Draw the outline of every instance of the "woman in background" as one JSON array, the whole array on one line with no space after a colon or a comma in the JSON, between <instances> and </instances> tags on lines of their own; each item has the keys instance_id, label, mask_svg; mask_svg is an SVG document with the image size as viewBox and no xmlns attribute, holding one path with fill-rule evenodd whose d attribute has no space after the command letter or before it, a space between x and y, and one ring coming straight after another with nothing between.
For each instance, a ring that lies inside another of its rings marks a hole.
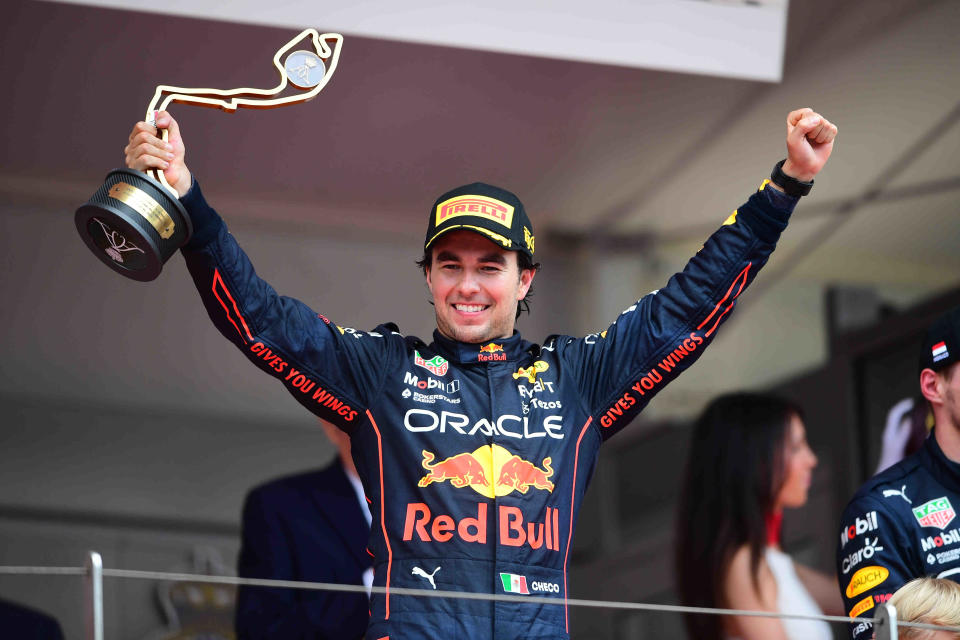
<instances>
[{"instance_id":1,"label":"woman in background","mask_svg":"<svg viewBox=\"0 0 960 640\"><path fill-rule=\"evenodd\" d=\"M787 401L768 395L740 393L722 396L711 403L696 422L689 453L679 511L676 557L679 593L683 605L813 615L843 613L834 579L796 563L780 549L780 525L783 509L804 506L817 458L807 444L801 409ZM699 640L739 639L744 640L829 640L834 637L827 622L742 616L690 615L685 618L690 637Z\"/></svg>"}]
</instances>

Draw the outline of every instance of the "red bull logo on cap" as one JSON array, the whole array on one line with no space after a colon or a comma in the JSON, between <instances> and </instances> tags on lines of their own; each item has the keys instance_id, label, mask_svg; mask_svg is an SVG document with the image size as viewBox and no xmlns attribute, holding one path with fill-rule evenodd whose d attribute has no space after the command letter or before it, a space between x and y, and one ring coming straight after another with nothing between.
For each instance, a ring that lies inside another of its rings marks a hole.
<instances>
[{"instance_id":1,"label":"red bull logo on cap","mask_svg":"<svg viewBox=\"0 0 960 640\"><path fill-rule=\"evenodd\" d=\"M545 457L539 466L516 455L498 444L482 446L471 452L460 453L436 462L436 454L427 450L422 451L423 458L421 465L428 472L417 484L421 487L426 487L434 483L449 481L456 489L468 487L488 498L507 496L515 490L524 495L532 488L552 492L555 485L550 479L554 472L551 457Z\"/></svg>"},{"instance_id":2,"label":"red bull logo on cap","mask_svg":"<svg viewBox=\"0 0 960 640\"><path fill-rule=\"evenodd\" d=\"M514 207L498 200L486 196L476 195L462 195L446 200L438 205L436 211L435 226L439 226L450 219L459 216L475 216L490 219L508 228L512 228L512 220L514 212Z\"/></svg>"}]
</instances>

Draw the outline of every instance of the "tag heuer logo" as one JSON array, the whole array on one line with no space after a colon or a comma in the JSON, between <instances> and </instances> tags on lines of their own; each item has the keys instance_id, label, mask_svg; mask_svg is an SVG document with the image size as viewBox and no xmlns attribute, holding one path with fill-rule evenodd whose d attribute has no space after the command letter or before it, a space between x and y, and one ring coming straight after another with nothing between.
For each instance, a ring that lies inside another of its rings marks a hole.
<instances>
[{"instance_id":1,"label":"tag heuer logo","mask_svg":"<svg viewBox=\"0 0 960 640\"><path fill-rule=\"evenodd\" d=\"M424 368L439 376L443 376L447 371L449 366L448 361L439 355L435 356L429 360L426 360L415 350L415 364Z\"/></svg>"},{"instance_id":2,"label":"tag heuer logo","mask_svg":"<svg viewBox=\"0 0 960 640\"><path fill-rule=\"evenodd\" d=\"M912 509L914 515L918 523L924 527L936 527L943 529L954 520L956 513L947 497L942 497L928 502Z\"/></svg>"}]
</instances>

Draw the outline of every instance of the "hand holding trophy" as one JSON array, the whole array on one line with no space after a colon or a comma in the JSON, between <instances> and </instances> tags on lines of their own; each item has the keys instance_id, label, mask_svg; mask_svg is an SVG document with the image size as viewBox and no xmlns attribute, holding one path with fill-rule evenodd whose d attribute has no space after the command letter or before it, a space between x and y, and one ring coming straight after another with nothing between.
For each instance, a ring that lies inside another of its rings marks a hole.
<instances>
[{"instance_id":1,"label":"hand holding trophy","mask_svg":"<svg viewBox=\"0 0 960 640\"><path fill-rule=\"evenodd\" d=\"M333 33L319 34L315 29L306 29L276 52L273 62L281 77L278 85L271 89L240 88L228 90L158 86L147 110L146 122L137 126L126 150L129 162L135 138L138 144L154 145L150 153L136 153L137 163L146 173L128 168L110 171L101 187L75 214L76 227L87 246L103 263L122 275L135 280L148 281L155 279L174 252L189 240L192 230L190 219L178 198L190 185L190 175L182 161L182 145L174 121L164 112L171 103L213 107L232 112L239 108L273 108L309 101L323 89L335 71L343 40L342 35ZM181 145L178 166L164 167L170 142ZM308 37L314 50L289 50ZM176 187L168 183L164 170L174 171ZM281 97L289 85L295 92ZM154 121L158 113L163 113L159 122Z\"/></svg>"}]
</instances>

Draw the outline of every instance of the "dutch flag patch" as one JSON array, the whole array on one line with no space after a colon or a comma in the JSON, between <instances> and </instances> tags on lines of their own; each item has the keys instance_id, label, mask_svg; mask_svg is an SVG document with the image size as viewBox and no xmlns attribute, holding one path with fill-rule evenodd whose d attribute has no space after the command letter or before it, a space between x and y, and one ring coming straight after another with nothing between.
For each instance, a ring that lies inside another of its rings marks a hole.
<instances>
[{"instance_id":1,"label":"dutch flag patch","mask_svg":"<svg viewBox=\"0 0 960 640\"><path fill-rule=\"evenodd\" d=\"M932 346L932 354L933 362L938 362L950 356L946 345L944 341L942 341Z\"/></svg>"}]
</instances>

